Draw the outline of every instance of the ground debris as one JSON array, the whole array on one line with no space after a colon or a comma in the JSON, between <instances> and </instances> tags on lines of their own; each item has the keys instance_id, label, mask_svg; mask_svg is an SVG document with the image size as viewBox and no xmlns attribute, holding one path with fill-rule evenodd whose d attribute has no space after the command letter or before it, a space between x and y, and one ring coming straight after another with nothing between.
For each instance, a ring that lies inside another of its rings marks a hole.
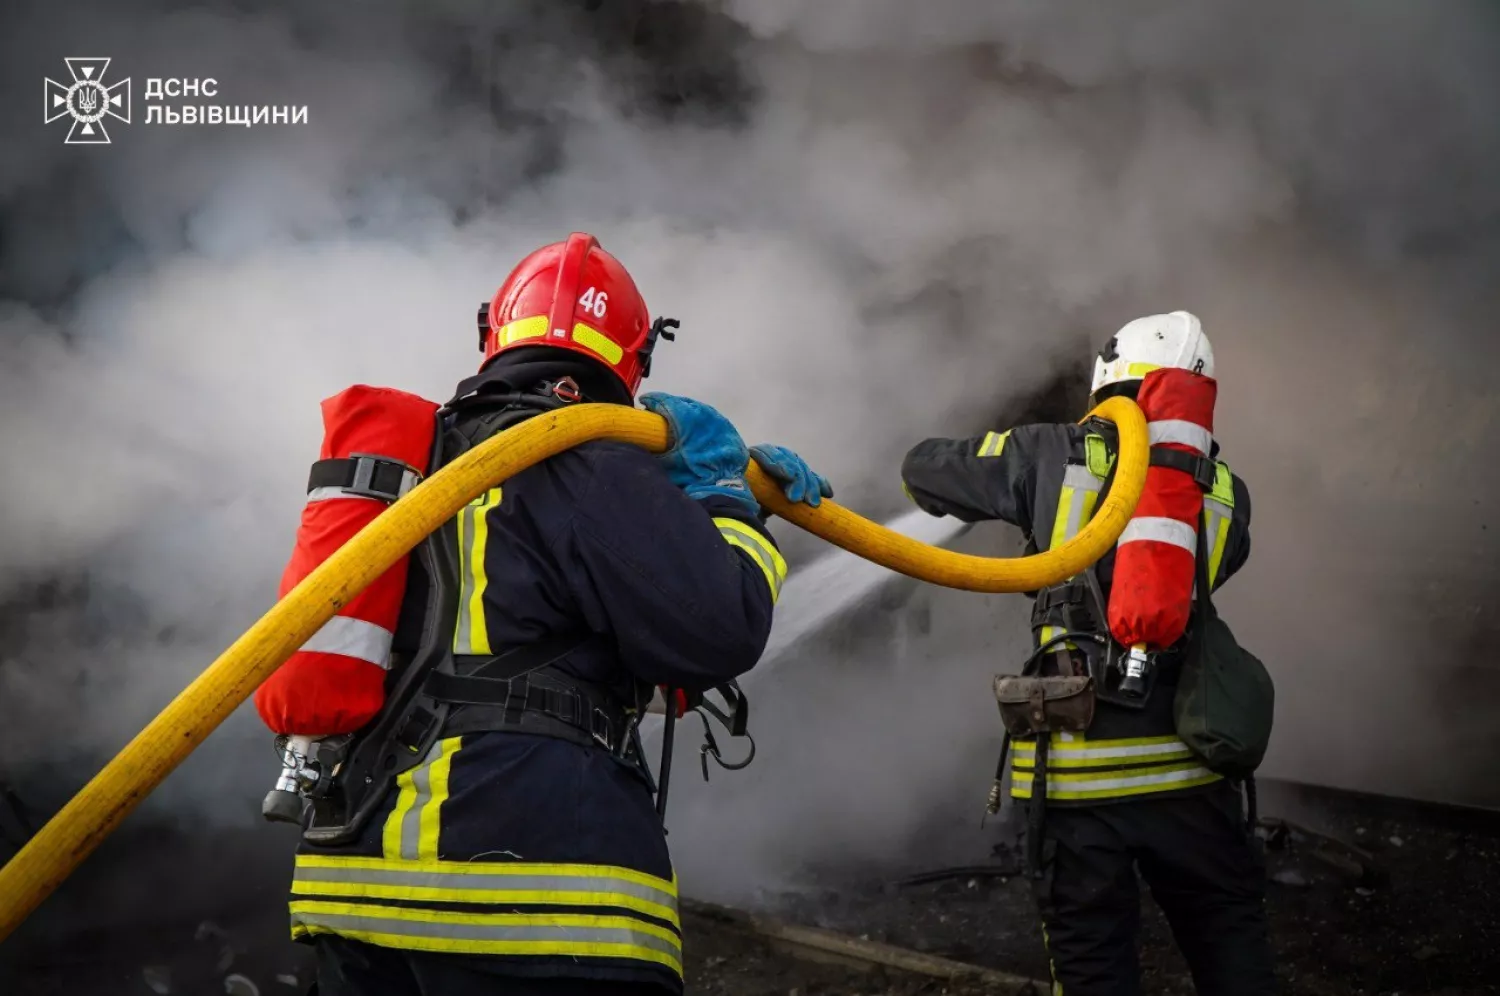
<instances>
[{"instance_id":1,"label":"ground debris","mask_svg":"<svg viewBox=\"0 0 1500 996\"><path fill-rule=\"evenodd\" d=\"M926 996L946 993L957 996L1044 996L1046 985L1007 973L968 965L834 931L800 926L776 919L687 900L682 908L688 991L694 996L821 996L868 993L886 996Z\"/></svg>"},{"instance_id":2,"label":"ground debris","mask_svg":"<svg viewBox=\"0 0 1500 996\"><path fill-rule=\"evenodd\" d=\"M260 996L259 987L249 978L240 974L232 974L223 979L223 991L229 996Z\"/></svg>"},{"instance_id":3,"label":"ground debris","mask_svg":"<svg viewBox=\"0 0 1500 996\"><path fill-rule=\"evenodd\" d=\"M149 966L141 970L141 976L147 987L160 996L169 996L172 992L171 971L169 967L161 966Z\"/></svg>"}]
</instances>

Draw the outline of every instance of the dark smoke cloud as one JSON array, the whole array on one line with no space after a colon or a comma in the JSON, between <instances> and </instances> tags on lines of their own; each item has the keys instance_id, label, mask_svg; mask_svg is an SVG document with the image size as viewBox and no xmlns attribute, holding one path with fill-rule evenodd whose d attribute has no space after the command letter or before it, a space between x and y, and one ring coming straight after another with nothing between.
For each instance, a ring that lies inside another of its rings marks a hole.
<instances>
[{"instance_id":1,"label":"dark smoke cloud","mask_svg":"<svg viewBox=\"0 0 1500 996\"><path fill-rule=\"evenodd\" d=\"M573 228L590 228L629 262L654 309L685 321L652 386L712 399L754 439L790 443L831 475L854 506L883 516L902 507L893 476L903 448L927 434L976 432L997 415L1078 408L1077 367L1099 340L1135 314L1187 306L1204 317L1223 371L1219 436L1256 496L1255 555L1224 607L1280 680L1282 709L1272 772L1360 787L1493 802L1483 766L1491 735L1458 704L1495 685L1479 652L1495 633L1491 471L1484 456L1497 414L1489 382L1500 141L1492 8L1476 4L1139 2L1098 5L860 2L414 4L204 6L74 2L7 7L0 50L0 347L0 590L23 603L0 657L0 759L60 797L266 607L296 519L301 475L317 444L317 400L358 379L442 395L473 363L472 311L522 253ZM927 592L911 597L934 621L881 647L827 642L760 683L758 768L683 796L672 839L685 875L729 888L841 853L886 854L918 831L920 811L982 790L993 719L979 690L1020 648L1023 607L1013 601ZM63 73L62 56L94 52L136 80L136 120L107 148L69 147L33 113L40 77ZM272 761L252 717L242 715L167 787L163 804L248 821ZM145 128L142 92L146 76L215 76L224 103L308 104L310 125L277 129ZM62 577L71 595L48 607L25 603L34 585ZM727 835L748 855L733 886L716 858ZM797 559L816 548L780 528Z\"/></svg>"}]
</instances>

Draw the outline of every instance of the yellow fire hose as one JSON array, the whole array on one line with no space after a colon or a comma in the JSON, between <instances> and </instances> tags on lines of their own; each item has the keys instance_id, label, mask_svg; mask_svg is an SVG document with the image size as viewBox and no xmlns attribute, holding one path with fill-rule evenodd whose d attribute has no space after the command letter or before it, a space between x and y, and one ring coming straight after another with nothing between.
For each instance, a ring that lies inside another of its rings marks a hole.
<instances>
[{"instance_id":1,"label":"yellow fire hose","mask_svg":"<svg viewBox=\"0 0 1500 996\"><path fill-rule=\"evenodd\" d=\"M473 499L505 479L550 456L591 440L614 439L660 452L670 446L668 427L660 416L619 406L585 404L535 417L478 446L422 482L313 571L225 651L129 743L0 870L0 941L7 937L110 834L136 806L285 661L351 599ZM982 592L1024 592L1060 582L1095 562L1114 545L1141 495L1148 464L1147 428L1141 410L1129 399L1112 398L1090 413L1116 422L1120 437L1118 465L1110 494L1086 527L1071 541L1054 550L1018 559L983 558L936 549L882 527L826 500L817 509L786 501L778 486L751 464L747 476L757 499L775 514L853 553L908 576L949 587Z\"/></svg>"}]
</instances>

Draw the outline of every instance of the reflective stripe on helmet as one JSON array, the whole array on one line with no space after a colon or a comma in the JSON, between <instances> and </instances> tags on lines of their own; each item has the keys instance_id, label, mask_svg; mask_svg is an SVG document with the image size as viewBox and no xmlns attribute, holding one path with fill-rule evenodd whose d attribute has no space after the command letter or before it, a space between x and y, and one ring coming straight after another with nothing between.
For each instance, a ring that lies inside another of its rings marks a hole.
<instances>
[{"instance_id":1,"label":"reflective stripe on helmet","mask_svg":"<svg viewBox=\"0 0 1500 996\"><path fill-rule=\"evenodd\" d=\"M525 339L545 337L548 329L547 316L543 315L536 315L510 322L499 329L496 333L498 344L503 347Z\"/></svg>"},{"instance_id":2,"label":"reflective stripe on helmet","mask_svg":"<svg viewBox=\"0 0 1500 996\"><path fill-rule=\"evenodd\" d=\"M624 356L623 348L587 324L578 323L573 326L572 340L597 354L612 366L617 365Z\"/></svg>"}]
</instances>

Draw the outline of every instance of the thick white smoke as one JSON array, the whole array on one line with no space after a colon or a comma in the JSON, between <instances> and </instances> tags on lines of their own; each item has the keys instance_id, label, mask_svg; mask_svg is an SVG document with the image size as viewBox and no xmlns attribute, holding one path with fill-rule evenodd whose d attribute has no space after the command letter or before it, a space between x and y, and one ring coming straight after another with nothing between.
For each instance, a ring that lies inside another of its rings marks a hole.
<instances>
[{"instance_id":1,"label":"thick white smoke","mask_svg":"<svg viewBox=\"0 0 1500 996\"><path fill-rule=\"evenodd\" d=\"M317 451L319 399L354 381L393 384L440 399L475 363L473 311L522 254L575 228L592 230L631 267L653 310L683 320L680 341L661 350L651 388L700 396L723 408L750 438L798 448L858 507L884 517L901 503L894 478L901 451L924 435L977 432L989 414L1026 397L1134 314L1189 306L1205 319L1223 370L1219 437L1256 497L1255 556L1224 608L1281 681L1283 710L1273 772L1382 790L1478 797L1471 767L1439 776L1405 759L1456 721L1423 682L1446 679L1493 624L1488 534L1476 532L1493 474L1468 470L1494 427L1480 281L1493 252L1496 72L1482 57L1493 29L1479 6L1353 2L1319 5L1138 2L1086 7L984 2L606 3L599 5L374 4L360 14L71 2L8 11L6 93L26 96L75 52L103 52L136 81L138 118L108 147L67 147L14 99L0 162L0 454L0 591L17 598L55 574L88 580L72 607L22 618L0 656L0 761L10 772L74 757L76 779L117 746L268 605L295 524L305 466ZM821 646L797 684L760 691L761 775L716 779L710 797L691 795L671 837L686 876L721 876L715 841L732 818L749 877L852 849L877 854L920 822L911 808L984 785L972 746L991 742L990 711L967 700L950 716L943 696L982 697L989 674L1018 652L1022 605L978 596L921 596L996 613L857 661ZM248 822L274 762L252 717L243 715L166 789L169 803ZM308 126L241 129L145 128L140 95L146 76L215 76L225 103L308 104ZM797 559L814 547L778 527Z\"/></svg>"}]
</instances>

